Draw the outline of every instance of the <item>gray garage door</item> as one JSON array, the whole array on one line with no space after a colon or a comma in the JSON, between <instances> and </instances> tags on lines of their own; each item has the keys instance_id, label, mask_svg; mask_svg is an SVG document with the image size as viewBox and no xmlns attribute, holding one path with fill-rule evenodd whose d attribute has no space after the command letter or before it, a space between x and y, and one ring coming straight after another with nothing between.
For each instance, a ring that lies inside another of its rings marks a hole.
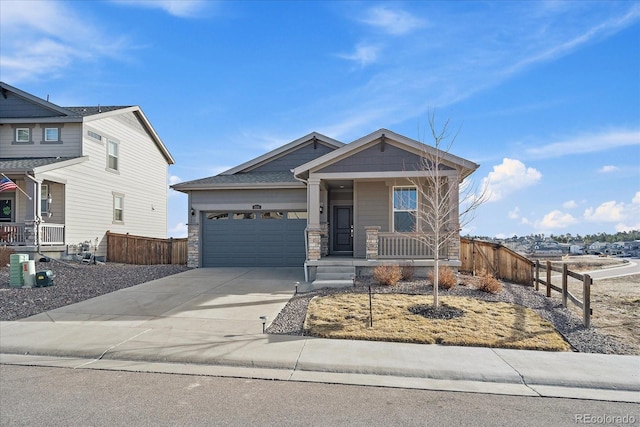
<instances>
[{"instance_id":1,"label":"gray garage door","mask_svg":"<svg viewBox=\"0 0 640 427\"><path fill-rule=\"evenodd\" d=\"M202 267L249 266L302 266L305 260L305 242L306 212L292 212L273 211L269 212L219 212L203 213L202 220Z\"/></svg>"}]
</instances>

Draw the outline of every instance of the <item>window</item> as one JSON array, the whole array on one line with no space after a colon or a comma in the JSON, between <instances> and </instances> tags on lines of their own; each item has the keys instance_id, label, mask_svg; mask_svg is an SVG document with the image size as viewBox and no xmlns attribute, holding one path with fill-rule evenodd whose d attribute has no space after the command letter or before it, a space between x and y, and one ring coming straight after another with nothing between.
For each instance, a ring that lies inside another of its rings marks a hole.
<instances>
[{"instance_id":1,"label":"window","mask_svg":"<svg viewBox=\"0 0 640 427\"><path fill-rule=\"evenodd\" d=\"M88 129L87 134L88 136L98 141L102 141L102 137L101 135L89 130Z\"/></svg>"},{"instance_id":2,"label":"window","mask_svg":"<svg viewBox=\"0 0 640 427\"><path fill-rule=\"evenodd\" d=\"M16 142L29 142L31 141L30 136L30 128L16 128Z\"/></svg>"},{"instance_id":3,"label":"window","mask_svg":"<svg viewBox=\"0 0 640 427\"><path fill-rule=\"evenodd\" d=\"M283 219L283 212L264 212L261 214L261 218L264 219Z\"/></svg>"},{"instance_id":4,"label":"window","mask_svg":"<svg viewBox=\"0 0 640 427\"><path fill-rule=\"evenodd\" d=\"M114 194L113 199L113 221L116 222L120 222L120 223L124 221L123 217L124 207L124 195L118 194Z\"/></svg>"},{"instance_id":5,"label":"window","mask_svg":"<svg viewBox=\"0 0 640 427\"><path fill-rule=\"evenodd\" d=\"M45 128L44 131L44 141L47 142L58 142L59 140L59 129L57 128Z\"/></svg>"},{"instance_id":6,"label":"window","mask_svg":"<svg viewBox=\"0 0 640 427\"><path fill-rule=\"evenodd\" d=\"M116 141L108 140L108 168L114 170L118 170L118 157L119 145Z\"/></svg>"},{"instance_id":7,"label":"window","mask_svg":"<svg viewBox=\"0 0 640 427\"><path fill-rule=\"evenodd\" d=\"M417 210L417 191L415 187L394 187L393 192L393 212L394 232L415 232L415 222Z\"/></svg>"},{"instance_id":8,"label":"window","mask_svg":"<svg viewBox=\"0 0 640 427\"><path fill-rule=\"evenodd\" d=\"M256 214L253 212L236 212L238 213L233 213L233 219L236 220L251 219L256 219Z\"/></svg>"},{"instance_id":9,"label":"window","mask_svg":"<svg viewBox=\"0 0 640 427\"><path fill-rule=\"evenodd\" d=\"M48 184L42 184L41 187L41 211L44 215L48 213L50 209L49 202L49 196L50 192Z\"/></svg>"},{"instance_id":10,"label":"window","mask_svg":"<svg viewBox=\"0 0 640 427\"><path fill-rule=\"evenodd\" d=\"M299 212L287 212L287 219L307 219L308 217L308 215L306 211L301 211Z\"/></svg>"},{"instance_id":11,"label":"window","mask_svg":"<svg viewBox=\"0 0 640 427\"><path fill-rule=\"evenodd\" d=\"M212 220L225 220L229 219L229 214L227 213L219 213L215 212L217 213L208 213L206 217L207 219Z\"/></svg>"}]
</instances>

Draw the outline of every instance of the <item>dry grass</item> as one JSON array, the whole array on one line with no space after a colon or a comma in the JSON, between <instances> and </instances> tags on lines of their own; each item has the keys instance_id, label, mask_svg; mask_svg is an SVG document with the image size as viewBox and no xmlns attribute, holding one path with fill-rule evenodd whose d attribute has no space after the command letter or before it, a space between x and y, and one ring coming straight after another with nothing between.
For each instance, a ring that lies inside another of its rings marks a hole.
<instances>
[{"instance_id":1,"label":"dry grass","mask_svg":"<svg viewBox=\"0 0 640 427\"><path fill-rule=\"evenodd\" d=\"M373 327L369 327L369 296L365 294L336 294L330 296L314 298L309 305L305 322L305 334L326 338L353 339L451 345L558 351L570 351L570 346L555 330L552 324L542 318L530 309L521 306L499 302L488 302L473 298L461 297L440 297L441 305L463 310L464 316L445 320L429 319L410 312L409 308L417 305L432 304L432 298L427 296L395 294L374 294L373 299Z\"/></svg>"}]
</instances>

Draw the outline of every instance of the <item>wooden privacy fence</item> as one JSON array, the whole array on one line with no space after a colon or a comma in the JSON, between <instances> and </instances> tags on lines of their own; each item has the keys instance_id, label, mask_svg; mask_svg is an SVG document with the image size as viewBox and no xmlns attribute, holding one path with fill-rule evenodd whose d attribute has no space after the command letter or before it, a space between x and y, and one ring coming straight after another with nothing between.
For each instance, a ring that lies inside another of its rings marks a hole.
<instances>
[{"instance_id":1,"label":"wooden privacy fence","mask_svg":"<svg viewBox=\"0 0 640 427\"><path fill-rule=\"evenodd\" d=\"M593 282L591 277L587 274L582 275L568 270L566 263L561 267L552 266L551 261L546 261L546 267L542 267L546 269L546 280L540 279L540 269L541 265L539 261L535 262L535 289L539 291L539 284L546 285L546 296L550 298L552 289L562 294L562 303L563 307L567 307L567 300L571 300L576 305L583 310L583 323L585 327L590 328L590 318L592 314L590 298L590 289ZM582 281L583 285L583 299L582 301L575 297L568 289L568 276L576 279ZM551 272L553 271L562 273L562 287L555 286L551 282Z\"/></svg>"},{"instance_id":2,"label":"wooden privacy fence","mask_svg":"<svg viewBox=\"0 0 640 427\"><path fill-rule=\"evenodd\" d=\"M500 244L469 239L461 238L460 245L460 259L462 264L460 270L475 275L484 271L491 274L495 277L512 283L516 283L531 286L533 285L533 271L534 263L524 256Z\"/></svg>"},{"instance_id":3,"label":"wooden privacy fence","mask_svg":"<svg viewBox=\"0 0 640 427\"><path fill-rule=\"evenodd\" d=\"M187 265L187 238L178 238L162 239L107 232L107 262L115 262L140 265L171 264Z\"/></svg>"}]
</instances>

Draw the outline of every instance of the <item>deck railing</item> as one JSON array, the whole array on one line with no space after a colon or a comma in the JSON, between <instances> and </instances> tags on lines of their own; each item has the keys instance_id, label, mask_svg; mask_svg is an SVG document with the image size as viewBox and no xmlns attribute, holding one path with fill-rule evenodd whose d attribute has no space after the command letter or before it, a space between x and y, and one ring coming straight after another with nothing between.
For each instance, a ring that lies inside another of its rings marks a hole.
<instances>
[{"instance_id":1,"label":"deck railing","mask_svg":"<svg viewBox=\"0 0 640 427\"><path fill-rule=\"evenodd\" d=\"M25 231L25 223L0 223L0 244L17 245L24 244L26 240Z\"/></svg>"},{"instance_id":2,"label":"deck railing","mask_svg":"<svg viewBox=\"0 0 640 427\"><path fill-rule=\"evenodd\" d=\"M27 231L34 232L33 227L27 228L24 223L0 223L0 245L27 245ZM60 224L44 223L39 225L40 244L49 246L54 245L65 245L65 224Z\"/></svg>"},{"instance_id":3,"label":"deck railing","mask_svg":"<svg viewBox=\"0 0 640 427\"><path fill-rule=\"evenodd\" d=\"M378 235L378 254L379 258L400 259L434 259L434 254L431 248L418 238L418 234L380 232ZM447 249L446 245L440 249L440 258L446 258Z\"/></svg>"},{"instance_id":4,"label":"deck railing","mask_svg":"<svg viewBox=\"0 0 640 427\"><path fill-rule=\"evenodd\" d=\"M63 224L52 224L48 223L44 224L40 224L41 245L63 245L65 242L65 235L64 237L65 225Z\"/></svg>"}]
</instances>

